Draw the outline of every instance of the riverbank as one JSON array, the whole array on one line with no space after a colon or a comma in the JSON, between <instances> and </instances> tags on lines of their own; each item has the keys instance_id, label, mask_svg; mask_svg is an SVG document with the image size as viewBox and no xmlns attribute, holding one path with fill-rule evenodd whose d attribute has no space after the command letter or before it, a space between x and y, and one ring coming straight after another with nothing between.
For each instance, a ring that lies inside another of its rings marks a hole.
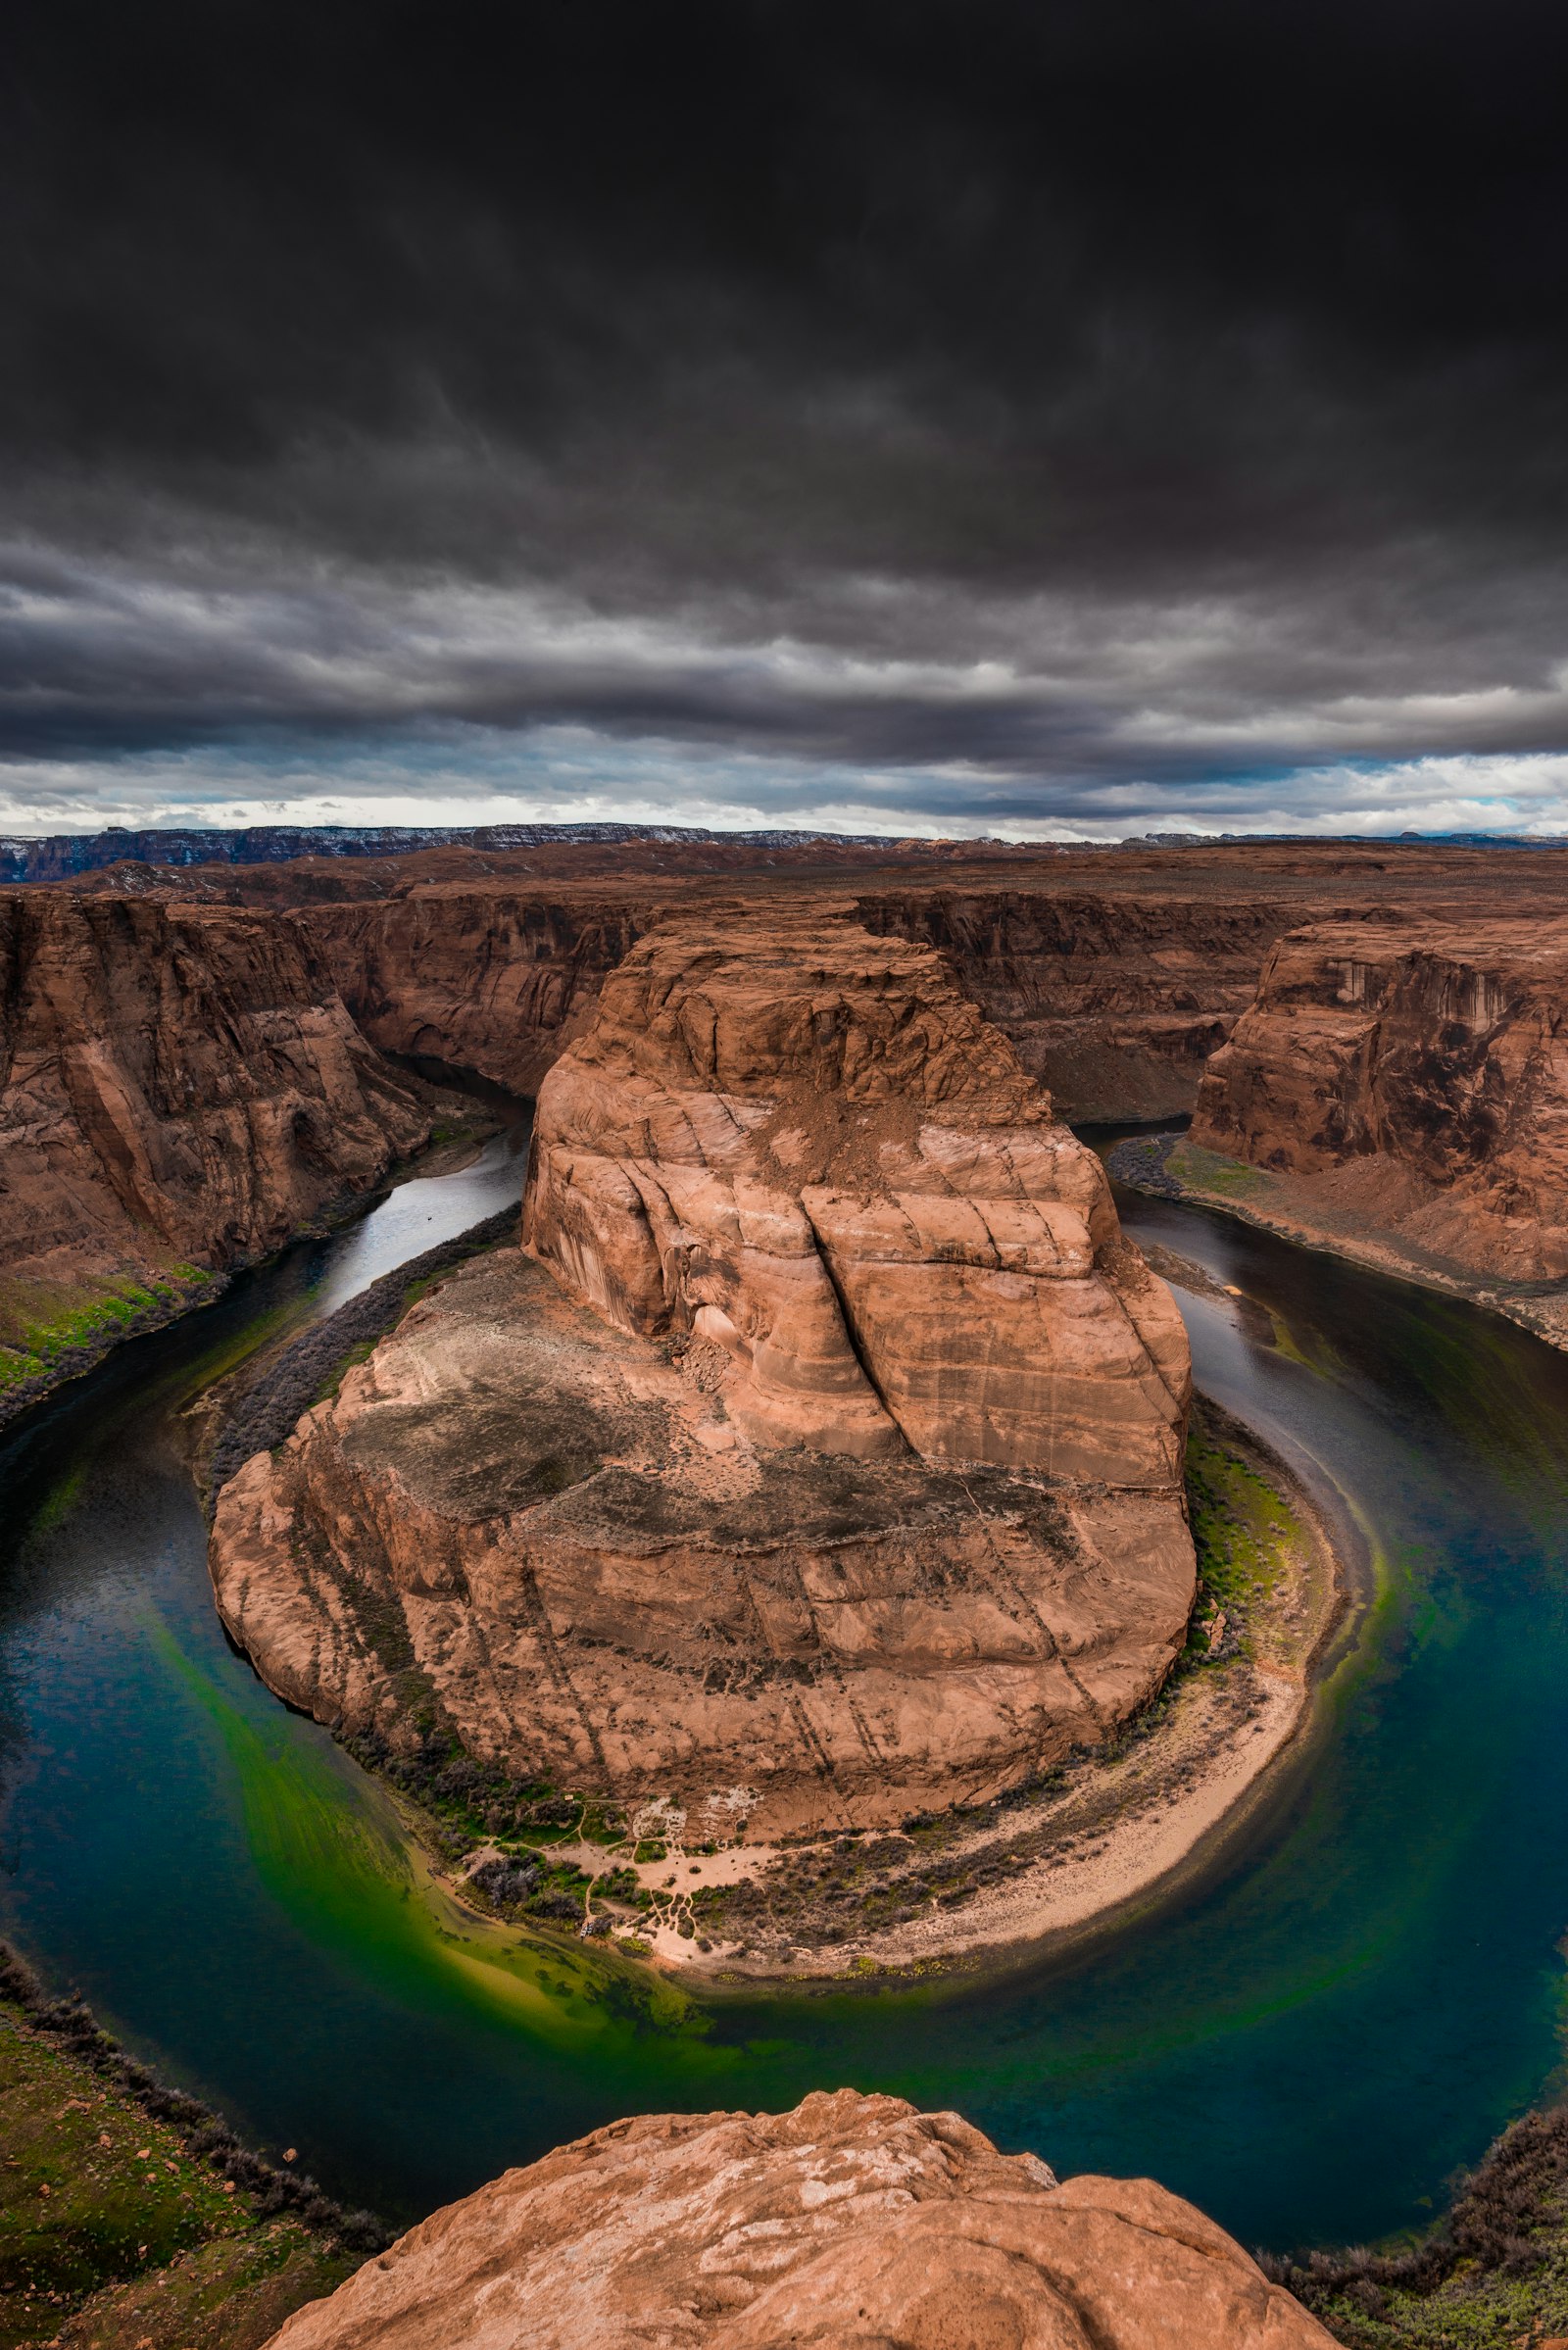
<instances>
[{"instance_id":1,"label":"riverbank","mask_svg":"<svg viewBox=\"0 0 1568 2350\"><path fill-rule=\"evenodd\" d=\"M1215 1404L1200 1401L1189 1445L1188 1484L1200 1577L1189 1642L1162 1693L1105 1748L1078 1754L1038 1787L938 1821L908 1823L904 1836L819 1843L773 1856L754 1875L706 1902L666 1885L714 1944L708 1954L667 1916L652 1940L662 1961L698 1969L734 1982L781 1972L794 1979L916 1973L999 1959L1108 1925L1206 1857L1216 1838L1239 1823L1308 1716L1316 1669L1350 1599L1349 1565L1322 1511L1281 1456Z\"/></svg>"},{"instance_id":2,"label":"riverbank","mask_svg":"<svg viewBox=\"0 0 1568 2350\"><path fill-rule=\"evenodd\" d=\"M1568 2222L1563 2207L1568 2179L1568 2111L1559 2105L1521 2117L1502 2133L1463 2183L1446 2217L1418 2239L1381 2250L1356 2249L1315 2254L1305 2263L1259 2255L1264 2272L1298 2298L1348 2350L1560 2350L1568 2337Z\"/></svg>"},{"instance_id":3,"label":"riverbank","mask_svg":"<svg viewBox=\"0 0 1568 2350\"><path fill-rule=\"evenodd\" d=\"M512 1930L483 1934L411 1890L380 1803L317 1726L277 1705L221 1639L211 1603L204 1524L174 1416L217 1367L502 1206L520 1168L492 1151L486 1172L401 1191L368 1221L238 1284L215 1309L126 1351L41 1415L6 1451L0 1637L10 1722L0 1925L56 1985L78 1984L169 2078L198 2087L277 2158L291 2143L334 2193L406 2219L622 2112L786 2107L823 2080L852 2080L973 2112L980 2124L1075 2169L1166 2176L1249 2245L1364 2244L1429 2222L1452 2176L1552 2079L1558 2036L1568 1810L1562 1803L1568 1358L1456 1300L1336 1267L1250 1228L1164 1201L1127 1199L1131 1236L1178 1256L1199 1383L1336 1493L1391 1564L1302 1739L1275 1769L1258 1815L1209 1861L1114 1928L1027 1963L870 1984L706 1988L704 1977L642 1966L636 1988L701 2003L678 2031L564 1995L600 1960L564 1917L530 1948ZM504 1955L512 1944L539 1995L514 1996Z\"/></svg>"},{"instance_id":4,"label":"riverbank","mask_svg":"<svg viewBox=\"0 0 1568 2350\"><path fill-rule=\"evenodd\" d=\"M544 1787L515 1791L476 1763L363 1756L389 1766L427 1852L449 1887L471 1906L536 1931L600 1935L658 1969L679 1973L691 1987L928 1975L1018 1954L1105 1926L1206 1858L1216 1838L1239 1825L1307 1720L1317 1672L1351 1597L1347 1544L1288 1464L1251 1431L1208 1402L1194 1416L1188 1481L1201 1583L1186 1650L1160 1695L1105 1747L1079 1751L1036 1781L944 1814L914 1813L899 1828L760 1843L692 1836L678 1808L653 1805L631 1820L605 1803Z\"/></svg>"},{"instance_id":5,"label":"riverbank","mask_svg":"<svg viewBox=\"0 0 1568 2350\"><path fill-rule=\"evenodd\" d=\"M24 1968L0 1947L0 2341L49 2350L260 2350L293 2309L335 2288L386 2235L369 2214L345 2214L308 2179L269 2164L242 2147L217 2117L184 2093L169 2089L122 2051L78 2003L46 1999Z\"/></svg>"},{"instance_id":6,"label":"riverbank","mask_svg":"<svg viewBox=\"0 0 1568 2350\"><path fill-rule=\"evenodd\" d=\"M499 1128L493 1113L465 1095L411 1075L428 1102L433 1123L429 1140L419 1151L388 1167L375 1184L362 1191L344 1191L276 1248L254 1254L239 1252L219 1268L170 1262L160 1277L144 1280L126 1274L53 1296L48 1320L34 1318L13 1297L0 1297L4 1332L0 1337L0 1431L65 1387L98 1369L123 1343L167 1328L222 1298L238 1276L267 1264L302 1241L324 1238L366 1217L405 1181L458 1173Z\"/></svg>"},{"instance_id":7,"label":"riverbank","mask_svg":"<svg viewBox=\"0 0 1568 2350\"><path fill-rule=\"evenodd\" d=\"M1218 1210L1303 1248L1335 1255L1365 1269L1406 1280L1498 1313L1556 1347L1568 1351L1568 1282L1514 1282L1484 1274L1419 1247L1393 1228L1368 1218L1365 1170L1353 1168L1310 1178L1274 1174L1193 1144L1186 1130L1126 1139L1111 1150L1104 1162L1115 1181L1147 1195Z\"/></svg>"}]
</instances>

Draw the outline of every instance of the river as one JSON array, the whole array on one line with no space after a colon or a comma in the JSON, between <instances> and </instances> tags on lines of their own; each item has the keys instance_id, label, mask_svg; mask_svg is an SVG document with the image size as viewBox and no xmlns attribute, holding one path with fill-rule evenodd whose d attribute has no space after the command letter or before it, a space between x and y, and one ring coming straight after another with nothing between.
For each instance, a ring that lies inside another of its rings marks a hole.
<instances>
[{"instance_id":1,"label":"river","mask_svg":"<svg viewBox=\"0 0 1568 2350\"><path fill-rule=\"evenodd\" d=\"M0 1462L0 1928L56 1988L77 1987L126 2044L273 2152L289 2145L330 2191L403 2221L619 2113L664 2107L776 2106L843 2081L961 2109L1008 2147L1034 2146L1059 2169L1151 2174L1192 2197L1247 2242L1282 2248L1374 2238L1430 2219L1454 2172L1552 2083L1561 2059L1568 1856L1568 1358L1470 1307L1358 1271L1198 1209L1125 1197L1124 1219L1267 1309L1276 1339L1215 1300L1182 1294L1200 1387L1270 1435L1346 1497L1377 1558L1378 1596L1324 1693L1310 1767L1287 1776L1245 1835L1189 1887L1083 1950L961 1987L752 1996L650 2015L554 1950L472 1930L420 1880L381 1794L316 1727L279 1707L226 1644L210 1603L203 1524L174 1435L178 1408L256 1338L328 1310L379 1273L515 1198L523 1164L515 1129L462 1173L406 1184L361 1224L241 1279L215 1307L125 1348L9 1436Z\"/></svg>"}]
</instances>

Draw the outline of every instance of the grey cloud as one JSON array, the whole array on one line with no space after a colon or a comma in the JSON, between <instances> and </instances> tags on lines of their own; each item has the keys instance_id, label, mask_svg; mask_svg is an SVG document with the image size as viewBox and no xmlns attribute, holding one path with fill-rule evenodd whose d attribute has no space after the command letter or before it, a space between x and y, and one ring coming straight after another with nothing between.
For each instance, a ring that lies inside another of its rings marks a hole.
<instances>
[{"instance_id":1,"label":"grey cloud","mask_svg":"<svg viewBox=\"0 0 1568 2350\"><path fill-rule=\"evenodd\" d=\"M368 741L416 779L431 728L507 741L578 726L616 746L688 744L697 758L854 774L871 803L958 819L1108 821L1172 806L1312 815L1346 762L1550 752L1565 740L1568 449L1558 423L1568 323L1558 293L1568 172L1556 113L1568 25L1523 0L1473 11L1345 0L1285 12L1215 0L1180 10L1109 0L1054 8L699 0L685 8L378 5L107 8L28 0L1 140L0 519L13 543L0 604L0 755L90 762L313 740L346 777Z\"/></svg>"}]
</instances>

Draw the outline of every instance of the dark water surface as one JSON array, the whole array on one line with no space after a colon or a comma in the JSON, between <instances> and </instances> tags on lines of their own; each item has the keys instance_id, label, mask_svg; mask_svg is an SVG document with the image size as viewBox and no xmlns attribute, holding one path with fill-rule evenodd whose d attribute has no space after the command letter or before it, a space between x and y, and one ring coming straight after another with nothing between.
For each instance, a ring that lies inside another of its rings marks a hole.
<instances>
[{"instance_id":1,"label":"dark water surface","mask_svg":"<svg viewBox=\"0 0 1568 2350\"><path fill-rule=\"evenodd\" d=\"M843 2081L961 2108L1008 2146L1033 2145L1060 2168L1152 2173L1250 2241L1284 2246L1372 2237L1427 2219L1454 2170L1550 2083L1559 2062L1568 1878L1568 1358L1482 1314L1167 1202L1124 1201L1131 1229L1200 1262L1273 1315L1274 1344L1230 1306L1184 1296L1200 1385L1307 1461L1345 1497L1376 1556L1380 1594L1325 1694L1315 1754L1203 1881L1083 1952L964 1989L754 1998L651 2019L561 1958L468 1924L419 1879L381 1797L314 1726L283 1712L226 1646L209 1603L202 1522L171 1432L173 1413L255 1330L329 1309L368 1279L516 1196L522 1160L503 1139L467 1173L405 1188L354 1232L297 1251L184 1326L140 1342L27 1425L0 1451L0 1927L57 1986L76 1985L137 2052L219 2105L257 2143L292 2146L329 2189L403 2219L617 2113L662 2106L775 2105Z\"/></svg>"}]
</instances>

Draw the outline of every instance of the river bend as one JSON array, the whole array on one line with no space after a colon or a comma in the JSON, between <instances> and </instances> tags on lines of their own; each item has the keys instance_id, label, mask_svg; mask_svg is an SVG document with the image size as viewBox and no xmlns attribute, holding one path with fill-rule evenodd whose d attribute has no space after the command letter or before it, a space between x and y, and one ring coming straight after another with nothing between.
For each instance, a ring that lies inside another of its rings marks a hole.
<instances>
[{"instance_id":1,"label":"river bend","mask_svg":"<svg viewBox=\"0 0 1568 2350\"><path fill-rule=\"evenodd\" d=\"M1124 1220L1262 1308L1182 1293L1200 1385L1300 1460L1363 1530L1378 1593L1323 1695L1309 1766L1288 1773L1243 1836L1191 1885L1085 1949L964 1988L791 1994L646 2014L547 1950L509 1956L421 1882L383 1798L318 1729L280 1708L227 1645L210 1603L203 1524L175 1438L177 1411L255 1338L331 1310L372 1278L516 1198L523 1163L514 1130L464 1173L409 1183L352 1231L297 1248L184 1324L136 1342L15 1430L0 1451L0 1925L54 1987L76 1986L137 2054L217 2105L258 2145L290 2146L331 2192L404 2220L618 2113L663 2107L775 2106L842 2081L961 2109L1008 2147L1034 2146L1061 2170L1152 2173L1246 2241L1283 2247L1373 2238L1430 2218L1454 2172L1553 2082L1561 2054L1568 1861L1568 1359L1501 1321L1174 1203L1123 1198Z\"/></svg>"}]
</instances>

